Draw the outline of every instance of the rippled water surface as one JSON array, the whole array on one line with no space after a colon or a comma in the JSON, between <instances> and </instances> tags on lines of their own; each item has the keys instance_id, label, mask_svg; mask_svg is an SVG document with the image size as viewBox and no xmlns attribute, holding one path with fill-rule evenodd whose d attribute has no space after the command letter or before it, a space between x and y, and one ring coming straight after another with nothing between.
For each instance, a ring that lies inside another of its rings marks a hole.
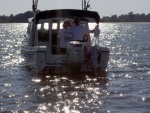
<instances>
[{"instance_id":1,"label":"rippled water surface","mask_svg":"<svg viewBox=\"0 0 150 113\"><path fill-rule=\"evenodd\" d=\"M24 34L26 30L27 24L0 24L0 112L9 113L14 113L18 112L23 113L149 113L150 111L150 23L101 23L100 26L101 31L100 40L99 44L106 47L110 48L110 57L108 67L106 72L102 72L99 76L94 76L90 74L76 75L38 75L29 68L25 66L23 59L20 54L20 44ZM93 43L97 43L95 39L92 39Z\"/></svg>"}]
</instances>

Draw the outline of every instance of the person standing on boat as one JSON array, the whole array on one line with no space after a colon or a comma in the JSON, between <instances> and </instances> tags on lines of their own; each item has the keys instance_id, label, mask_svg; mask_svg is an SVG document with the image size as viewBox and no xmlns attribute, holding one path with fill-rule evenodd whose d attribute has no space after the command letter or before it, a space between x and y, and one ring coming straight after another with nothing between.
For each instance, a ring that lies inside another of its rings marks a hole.
<instances>
[{"instance_id":1,"label":"person standing on boat","mask_svg":"<svg viewBox=\"0 0 150 113\"><path fill-rule=\"evenodd\" d=\"M86 41L83 43L87 50L91 45L91 40L89 35L90 33L94 33L94 30L89 30L88 26L84 25L85 24L80 24L80 18L79 17L75 17L74 19L74 23L75 24L71 25L70 30L72 31L73 35L72 40L82 41Z\"/></svg>"},{"instance_id":2,"label":"person standing on boat","mask_svg":"<svg viewBox=\"0 0 150 113\"><path fill-rule=\"evenodd\" d=\"M72 31L69 29L71 24L70 23L69 19L66 19L63 24L63 29L60 29L58 34L58 38L60 38L60 43L61 53L63 50L63 53L66 53L66 49L68 46L68 45L72 38Z\"/></svg>"}]
</instances>

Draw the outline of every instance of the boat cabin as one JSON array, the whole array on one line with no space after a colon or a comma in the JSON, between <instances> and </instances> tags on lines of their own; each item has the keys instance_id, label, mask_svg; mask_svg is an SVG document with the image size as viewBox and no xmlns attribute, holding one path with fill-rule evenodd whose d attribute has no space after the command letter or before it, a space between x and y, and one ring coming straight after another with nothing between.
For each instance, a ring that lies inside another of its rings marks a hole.
<instances>
[{"instance_id":1,"label":"boat cabin","mask_svg":"<svg viewBox=\"0 0 150 113\"><path fill-rule=\"evenodd\" d=\"M97 45L93 46L89 53L90 53L90 57L85 54L84 46L83 46L82 42L78 41L71 41L66 51L68 52L61 52L62 48L60 48L60 42L58 36L59 31L62 27L64 20L69 19L69 20L72 25L74 21L74 17L76 17L80 18L80 24L84 24L88 26L88 23L93 23L99 24L100 20L99 14L97 12L84 10L66 9L61 9L59 10L53 10L43 11L38 13L32 18L29 21L26 38L23 39L21 47L21 52L23 56L24 56L26 60L28 65L31 67L35 67L37 73L38 72L39 73L44 71L45 70L49 70L55 72L63 70L63 72L68 72L68 68L71 72L77 72L92 71L96 72L97 69L102 70L106 70L108 62L109 56L109 49L105 47L101 47Z\"/></svg>"},{"instance_id":2,"label":"boat cabin","mask_svg":"<svg viewBox=\"0 0 150 113\"><path fill-rule=\"evenodd\" d=\"M29 43L32 47L33 46L43 47L48 46L50 49L51 47L51 53L55 55L60 54L61 54L61 50L59 46L59 39L57 36L59 31L62 27L62 24L65 19L69 19L71 24L73 23L74 16L75 17L79 17L80 19L80 23L82 23L88 26L88 22L94 22L99 23L100 19L100 18L97 12L88 11L82 10L64 9L60 10L55 10L45 11L37 13L37 15L30 21L29 28L32 28L28 30L28 34L30 34L31 35L32 39L31 37ZM34 32L30 33L32 31L36 31Z\"/></svg>"}]
</instances>

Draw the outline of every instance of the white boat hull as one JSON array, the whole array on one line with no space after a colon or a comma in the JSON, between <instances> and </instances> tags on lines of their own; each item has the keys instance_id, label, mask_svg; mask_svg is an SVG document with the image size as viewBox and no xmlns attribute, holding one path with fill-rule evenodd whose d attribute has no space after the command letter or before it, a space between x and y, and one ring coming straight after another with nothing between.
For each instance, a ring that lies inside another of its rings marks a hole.
<instances>
[{"instance_id":1,"label":"white boat hull","mask_svg":"<svg viewBox=\"0 0 150 113\"><path fill-rule=\"evenodd\" d=\"M26 46L22 46L21 49L21 53L24 58L25 58L26 62L26 64L30 67L35 69L37 73L64 73L81 72L92 72L97 73L97 71L106 71L107 66L109 58L109 49L104 47L100 47L99 50L95 51L95 50L88 53L89 57L88 59L84 56L83 62L79 61L80 62L75 62L71 63L71 64L67 62L67 55L54 55L48 54L49 58L45 58L47 57L47 53L46 48L38 48ZM52 60L47 60L47 59L51 59Z\"/></svg>"}]
</instances>

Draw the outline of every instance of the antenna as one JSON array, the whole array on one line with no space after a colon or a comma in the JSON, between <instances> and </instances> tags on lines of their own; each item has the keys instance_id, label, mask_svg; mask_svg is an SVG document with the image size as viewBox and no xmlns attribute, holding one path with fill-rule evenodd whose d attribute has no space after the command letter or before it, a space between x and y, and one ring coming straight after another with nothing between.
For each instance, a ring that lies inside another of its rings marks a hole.
<instances>
[{"instance_id":1,"label":"antenna","mask_svg":"<svg viewBox=\"0 0 150 113\"><path fill-rule=\"evenodd\" d=\"M90 8L89 0L88 1L88 3L86 0L82 0L82 10L88 10L88 8Z\"/></svg>"},{"instance_id":2,"label":"antenna","mask_svg":"<svg viewBox=\"0 0 150 113\"><path fill-rule=\"evenodd\" d=\"M83 0L82 1L82 11L83 9Z\"/></svg>"},{"instance_id":3,"label":"antenna","mask_svg":"<svg viewBox=\"0 0 150 113\"><path fill-rule=\"evenodd\" d=\"M38 0L33 0L32 11L33 9L34 17L37 11Z\"/></svg>"}]
</instances>

